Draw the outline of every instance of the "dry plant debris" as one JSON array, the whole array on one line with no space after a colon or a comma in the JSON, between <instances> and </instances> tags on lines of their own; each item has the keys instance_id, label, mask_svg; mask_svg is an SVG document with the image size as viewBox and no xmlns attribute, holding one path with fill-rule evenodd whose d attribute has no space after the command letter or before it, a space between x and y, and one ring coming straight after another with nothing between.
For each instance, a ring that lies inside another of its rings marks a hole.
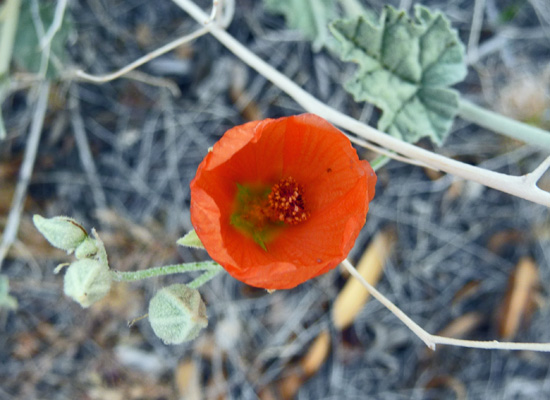
<instances>
[{"instance_id":1,"label":"dry plant debris","mask_svg":"<svg viewBox=\"0 0 550 400\"><path fill-rule=\"evenodd\" d=\"M196 378L204 399L280 399L278 383L294 375L293 398L375 398L385 400L444 398L550 398L549 355L459 349L446 346L426 358L426 349L406 328L375 301L368 301L349 329L334 330L330 311L345 282L337 271L290 291L267 294L222 276L204 289L211 324L206 335L193 344L167 348L140 322L128 329L126 322L145 313L145 303L158 288L175 282L167 278L120 287L87 313L62 296L62 279L52 273L56 264L66 261L63 252L52 249L34 233L30 221L31 214L68 215L100 230L117 268L129 270L172 262L197 260L203 253L175 248L175 240L189 230L189 183L208 148L229 128L256 117L276 117L304 112L301 107L260 76L240 63L213 38L205 36L140 68L140 74L99 85L63 80L53 85L18 239L1 271L10 278L10 291L20 304L17 312L0 311L0 399L175 399L190 393ZM519 340L550 341L547 299L550 288L550 244L547 209L489 189L434 174L428 178L424 169L392 161L383 168L367 221L349 258L358 260L383 227L393 227L397 238L376 286L431 333L453 328L451 334L482 340L499 338L498 311L507 294L522 297L520 309L507 308L508 321L525 321L508 331ZM449 2L429 2L448 16L465 43L472 39L469 74L458 88L469 99L494 105L534 122L547 123L548 104L541 104L543 85L523 84L517 98L512 97L522 76L542 83L549 63L549 15L543 1L518 2L497 0ZM90 73L101 74L121 68L151 50L195 29L196 23L170 1L157 2L92 0L68 3L75 31L68 46L69 65L78 65ZM356 103L340 86L354 71L325 52L314 53L298 33L286 29L282 18L268 14L259 1L241 1L228 31L250 49L319 99L374 126L380 113L367 104ZM543 156L538 149L504 139L457 119L441 151L455 159L515 175L529 172ZM0 228L3 232L34 112L36 85L22 70L15 71L24 77L21 90L11 92L1 108L8 135L0 144ZM528 273L531 287L538 281L540 295L528 301L513 274L523 256L532 258L536 273ZM162 360L164 371L151 374L120 357L123 348L136 350L141 360ZM322 343L317 370L305 380L299 371L312 343ZM478 34L471 28L476 4L485 3ZM82 161L87 146L94 170ZM367 3L378 10L386 3L378 0ZM539 306L525 319L533 299ZM171 96L174 86L182 93L180 97Z\"/></svg>"}]
</instances>

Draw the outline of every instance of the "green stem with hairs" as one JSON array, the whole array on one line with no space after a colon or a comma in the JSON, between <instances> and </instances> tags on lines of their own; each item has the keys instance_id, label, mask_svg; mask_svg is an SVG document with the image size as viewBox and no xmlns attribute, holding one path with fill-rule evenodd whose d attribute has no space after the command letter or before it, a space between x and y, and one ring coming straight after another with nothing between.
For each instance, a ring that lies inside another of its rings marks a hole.
<instances>
[{"instance_id":1,"label":"green stem with hairs","mask_svg":"<svg viewBox=\"0 0 550 400\"><path fill-rule=\"evenodd\" d=\"M189 287L194 289L198 289L198 288L212 279L220 273L223 269L222 267L218 265L218 268L211 269L206 271L187 285Z\"/></svg>"},{"instance_id":2,"label":"green stem with hairs","mask_svg":"<svg viewBox=\"0 0 550 400\"><path fill-rule=\"evenodd\" d=\"M223 270L221 266L215 262L208 262L186 263L151 268L137 271L124 271L112 270L111 275L114 281L123 281L128 282L141 280L154 277L194 271L206 271L202 275L197 278L191 283L195 288L200 286L207 281L213 278L218 273Z\"/></svg>"},{"instance_id":3,"label":"green stem with hairs","mask_svg":"<svg viewBox=\"0 0 550 400\"><path fill-rule=\"evenodd\" d=\"M496 132L538 147L545 150L550 150L550 132L512 119L491 111L485 109L461 98L459 105L459 116L478 125Z\"/></svg>"},{"instance_id":4,"label":"green stem with hairs","mask_svg":"<svg viewBox=\"0 0 550 400\"><path fill-rule=\"evenodd\" d=\"M369 163L375 172L384 166L392 159L384 155L379 155L371 162Z\"/></svg>"}]
</instances>

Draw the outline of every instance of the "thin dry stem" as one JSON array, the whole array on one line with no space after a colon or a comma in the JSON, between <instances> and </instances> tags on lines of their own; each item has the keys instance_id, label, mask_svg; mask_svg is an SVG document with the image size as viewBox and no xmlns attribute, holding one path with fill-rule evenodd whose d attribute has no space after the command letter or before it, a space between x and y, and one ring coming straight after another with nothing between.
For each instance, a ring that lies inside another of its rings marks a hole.
<instances>
[{"instance_id":1,"label":"thin dry stem","mask_svg":"<svg viewBox=\"0 0 550 400\"><path fill-rule=\"evenodd\" d=\"M524 179L526 184L532 186L536 186L537 183L545 172L547 171L550 166L550 156L548 156L539 166L534 169L531 173L524 175Z\"/></svg>"},{"instance_id":2,"label":"thin dry stem","mask_svg":"<svg viewBox=\"0 0 550 400\"><path fill-rule=\"evenodd\" d=\"M485 0L475 0L474 10L473 12L472 21L468 43L467 49L468 57L472 58L476 58L478 51L478 47L483 20L483 16L485 4Z\"/></svg>"},{"instance_id":3,"label":"thin dry stem","mask_svg":"<svg viewBox=\"0 0 550 400\"><path fill-rule=\"evenodd\" d=\"M92 191L92 195L97 208L101 210L107 208L107 199L98 176L97 170L87 138L82 117L80 113L80 109L79 100L74 86L70 93L69 102L69 106L71 110L71 124L73 129L77 147L82 165L86 173Z\"/></svg>"},{"instance_id":4,"label":"thin dry stem","mask_svg":"<svg viewBox=\"0 0 550 400\"><path fill-rule=\"evenodd\" d=\"M208 32L207 28L203 27L190 34L186 35L171 42L141 57L135 61L120 69L111 73L103 75L92 75L87 73L82 70L75 70L73 75L82 80L97 83L103 83L111 81L120 77L148 62L182 45L198 38Z\"/></svg>"},{"instance_id":5,"label":"thin dry stem","mask_svg":"<svg viewBox=\"0 0 550 400\"><path fill-rule=\"evenodd\" d=\"M394 314L398 318L432 350L436 350L436 345L441 344L472 348L510 350L528 350L542 352L550 352L550 343L524 343L508 342L488 341L478 341L449 338L431 334L426 331L416 323L380 292L367 282L358 272L350 262L346 258L342 264L371 294L374 297Z\"/></svg>"},{"instance_id":6,"label":"thin dry stem","mask_svg":"<svg viewBox=\"0 0 550 400\"><path fill-rule=\"evenodd\" d=\"M105 83L111 81L120 77L148 62L184 44L194 40L209 32L205 27L214 23L221 27L225 28L230 24L234 11L234 0L213 0L212 8L210 16L204 20L203 27L190 34L186 35L171 42L151 52L122 68L109 74L99 75L88 74L82 70L78 70L74 71L74 75L81 80L97 83ZM174 95L178 95L179 90L175 91L172 87L168 87ZM153 81L158 85L160 81ZM139 80L135 76L134 79Z\"/></svg>"},{"instance_id":7,"label":"thin dry stem","mask_svg":"<svg viewBox=\"0 0 550 400\"><path fill-rule=\"evenodd\" d=\"M39 143L47 107L50 90L50 83L47 81L42 82L37 91L38 95L35 109L32 120L28 139L16 189L13 198L5 229L2 236L2 240L0 244L0 269L10 247L16 238L17 234L24 201L26 197L28 187L32 173Z\"/></svg>"}]
</instances>

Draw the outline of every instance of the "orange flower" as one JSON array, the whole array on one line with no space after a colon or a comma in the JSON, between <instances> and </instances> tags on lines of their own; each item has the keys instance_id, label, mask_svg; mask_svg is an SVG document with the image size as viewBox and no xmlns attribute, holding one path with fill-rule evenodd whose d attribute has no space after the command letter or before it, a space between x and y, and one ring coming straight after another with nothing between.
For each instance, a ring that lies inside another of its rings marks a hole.
<instances>
[{"instance_id":1,"label":"orange flower","mask_svg":"<svg viewBox=\"0 0 550 400\"><path fill-rule=\"evenodd\" d=\"M226 269L233 277L250 285L268 289L286 289L294 287L337 266L350 251L365 221L369 202L374 196L376 176L368 162L359 160L357 154L344 134L322 118L312 114L304 114L296 116L250 122L227 131L199 165L196 176L191 183L191 221L208 254Z\"/></svg>"}]
</instances>

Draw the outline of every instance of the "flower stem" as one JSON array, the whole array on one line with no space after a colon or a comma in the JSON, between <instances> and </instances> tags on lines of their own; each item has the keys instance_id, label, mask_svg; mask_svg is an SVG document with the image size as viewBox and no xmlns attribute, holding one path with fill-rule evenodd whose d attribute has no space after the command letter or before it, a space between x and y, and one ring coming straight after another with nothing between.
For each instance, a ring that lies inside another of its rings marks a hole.
<instances>
[{"instance_id":1,"label":"flower stem","mask_svg":"<svg viewBox=\"0 0 550 400\"><path fill-rule=\"evenodd\" d=\"M173 274L187 272L204 270L206 272L200 276L191 283L198 287L215 276L215 275L221 271L221 266L215 262L199 262L195 263L189 263L170 265L135 271L122 271L112 270L111 274L114 281L125 281L127 282L141 280L148 278ZM206 277L204 276L214 272L216 273Z\"/></svg>"},{"instance_id":2,"label":"flower stem","mask_svg":"<svg viewBox=\"0 0 550 400\"><path fill-rule=\"evenodd\" d=\"M384 166L390 161L391 161L391 158L385 155L378 155L370 164L374 171L377 171Z\"/></svg>"},{"instance_id":3,"label":"flower stem","mask_svg":"<svg viewBox=\"0 0 550 400\"><path fill-rule=\"evenodd\" d=\"M550 132L512 119L491 111L485 109L461 98L459 105L459 116L465 119L504 135L550 151Z\"/></svg>"},{"instance_id":4,"label":"flower stem","mask_svg":"<svg viewBox=\"0 0 550 400\"><path fill-rule=\"evenodd\" d=\"M212 279L220 273L223 269L222 267L218 265L218 268L213 269L209 270L206 271L187 285L189 287L194 289L198 289L198 288Z\"/></svg>"}]
</instances>

